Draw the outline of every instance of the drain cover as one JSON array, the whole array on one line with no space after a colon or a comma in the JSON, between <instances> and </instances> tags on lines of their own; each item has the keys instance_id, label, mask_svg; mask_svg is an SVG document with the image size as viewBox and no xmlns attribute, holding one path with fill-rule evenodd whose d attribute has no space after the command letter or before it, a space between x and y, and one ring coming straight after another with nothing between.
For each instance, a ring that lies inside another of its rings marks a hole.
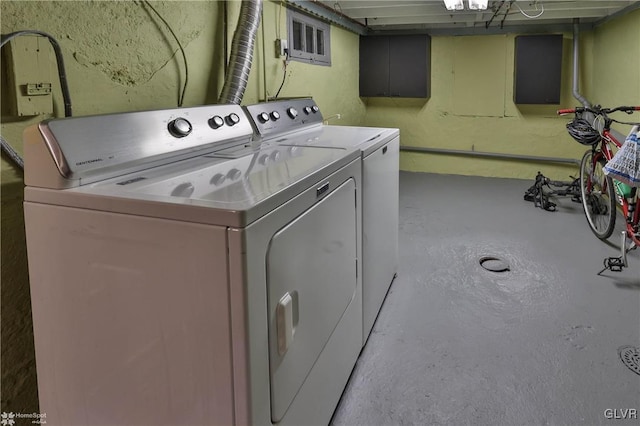
<instances>
[{"instance_id":1,"label":"drain cover","mask_svg":"<svg viewBox=\"0 0 640 426\"><path fill-rule=\"evenodd\" d=\"M498 257L492 256L484 256L479 259L480 265L485 269L492 272L497 272L497 273L510 271L510 267L508 263L504 260Z\"/></svg>"},{"instance_id":2,"label":"drain cover","mask_svg":"<svg viewBox=\"0 0 640 426\"><path fill-rule=\"evenodd\" d=\"M636 347L628 346L624 346L619 348L619 353L621 360L625 366L640 376L640 349Z\"/></svg>"}]
</instances>

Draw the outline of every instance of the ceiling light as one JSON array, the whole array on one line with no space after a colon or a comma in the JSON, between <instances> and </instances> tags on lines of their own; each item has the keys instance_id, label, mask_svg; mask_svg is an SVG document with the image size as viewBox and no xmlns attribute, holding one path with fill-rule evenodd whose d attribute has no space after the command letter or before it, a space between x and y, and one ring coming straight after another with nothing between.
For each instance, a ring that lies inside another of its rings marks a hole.
<instances>
[{"instance_id":1,"label":"ceiling light","mask_svg":"<svg viewBox=\"0 0 640 426\"><path fill-rule=\"evenodd\" d=\"M489 0L468 0L468 6L470 10L483 10L487 9L488 1Z\"/></svg>"},{"instance_id":2,"label":"ceiling light","mask_svg":"<svg viewBox=\"0 0 640 426\"><path fill-rule=\"evenodd\" d=\"M445 5L448 10L463 10L464 8L463 0L444 0Z\"/></svg>"}]
</instances>

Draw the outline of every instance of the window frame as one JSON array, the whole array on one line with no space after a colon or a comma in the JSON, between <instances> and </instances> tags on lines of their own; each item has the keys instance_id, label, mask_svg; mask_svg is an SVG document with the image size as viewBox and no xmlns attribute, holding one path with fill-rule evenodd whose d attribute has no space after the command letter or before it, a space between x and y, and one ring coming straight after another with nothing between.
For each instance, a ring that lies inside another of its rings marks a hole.
<instances>
[{"instance_id":1,"label":"window frame","mask_svg":"<svg viewBox=\"0 0 640 426\"><path fill-rule=\"evenodd\" d=\"M306 63L325 66L331 66L330 30L331 26L327 23L315 18L289 8L287 11L287 29L288 39L289 59ZM300 39L302 43L299 50L295 48L294 37L294 21L302 25L301 35ZM307 28L313 28L313 52L307 52ZM322 31L322 45L324 48L324 54L318 54L318 31Z\"/></svg>"}]
</instances>

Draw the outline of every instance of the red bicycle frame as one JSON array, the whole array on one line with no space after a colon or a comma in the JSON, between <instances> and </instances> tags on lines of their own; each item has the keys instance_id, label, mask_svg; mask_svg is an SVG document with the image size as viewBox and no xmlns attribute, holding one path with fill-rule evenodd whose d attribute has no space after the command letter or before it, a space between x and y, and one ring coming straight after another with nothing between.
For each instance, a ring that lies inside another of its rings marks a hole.
<instances>
[{"instance_id":1,"label":"red bicycle frame","mask_svg":"<svg viewBox=\"0 0 640 426\"><path fill-rule=\"evenodd\" d=\"M609 144L613 144L618 148L622 147L623 143L617 140L610 130L610 125L614 120L608 118L606 114L616 111L625 111L629 113L633 111L640 111L640 106L630 107L619 107L611 109L601 109L598 105L593 108L587 107L583 107L568 109L562 109L557 111L558 116L571 113L581 113L587 111L604 117L605 121L604 127L601 133L602 138L599 143L600 149L593 148L592 166L592 170L599 165L598 161L603 157L609 162L614 155ZM616 195L617 202L622 208L622 212L625 219L627 237L637 246L640 247L640 235L638 234L640 230L640 194L636 194L635 206L631 218L629 213L630 209L629 201L618 192L617 188L613 187ZM602 183L605 185L604 190L606 190L606 181Z\"/></svg>"},{"instance_id":2,"label":"red bicycle frame","mask_svg":"<svg viewBox=\"0 0 640 426\"><path fill-rule=\"evenodd\" d=\"M635 207L631 219L629 216L630 202L624 197L614 188L618 204L621 206L623 215L625 219L627 235L636 245L640 247L640 239L635 236L638 231L638 227L640 223L640 196L636 195ZM592 167L595 167L598 163L598 161L603 155L607 162L611 160L614 154L608 144L613 144L620 149L623 143L617 140L614 135L610 132L610 129L604 129L602 133L602 139L600 143L600 150L594 153Z\"/></svg>"}]
</instances>

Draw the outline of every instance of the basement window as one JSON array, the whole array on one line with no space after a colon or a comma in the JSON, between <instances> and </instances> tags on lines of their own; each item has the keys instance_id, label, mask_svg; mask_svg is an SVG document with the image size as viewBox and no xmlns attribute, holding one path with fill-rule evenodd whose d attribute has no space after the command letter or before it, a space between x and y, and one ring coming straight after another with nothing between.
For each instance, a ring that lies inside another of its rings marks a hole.
<instances>
[{"instance_id":1,"label":"basement window","mask_svg":"<svg viewBox=\"0 0 640 426\"><path fill-rule=\"evenodd\" d=\"M289 59L314 64L327 66L331 66L330 43L330 25L316 19L293 10L288 10L287 17L288 24L289 50Z\"/></svg>"}]
</instances>

